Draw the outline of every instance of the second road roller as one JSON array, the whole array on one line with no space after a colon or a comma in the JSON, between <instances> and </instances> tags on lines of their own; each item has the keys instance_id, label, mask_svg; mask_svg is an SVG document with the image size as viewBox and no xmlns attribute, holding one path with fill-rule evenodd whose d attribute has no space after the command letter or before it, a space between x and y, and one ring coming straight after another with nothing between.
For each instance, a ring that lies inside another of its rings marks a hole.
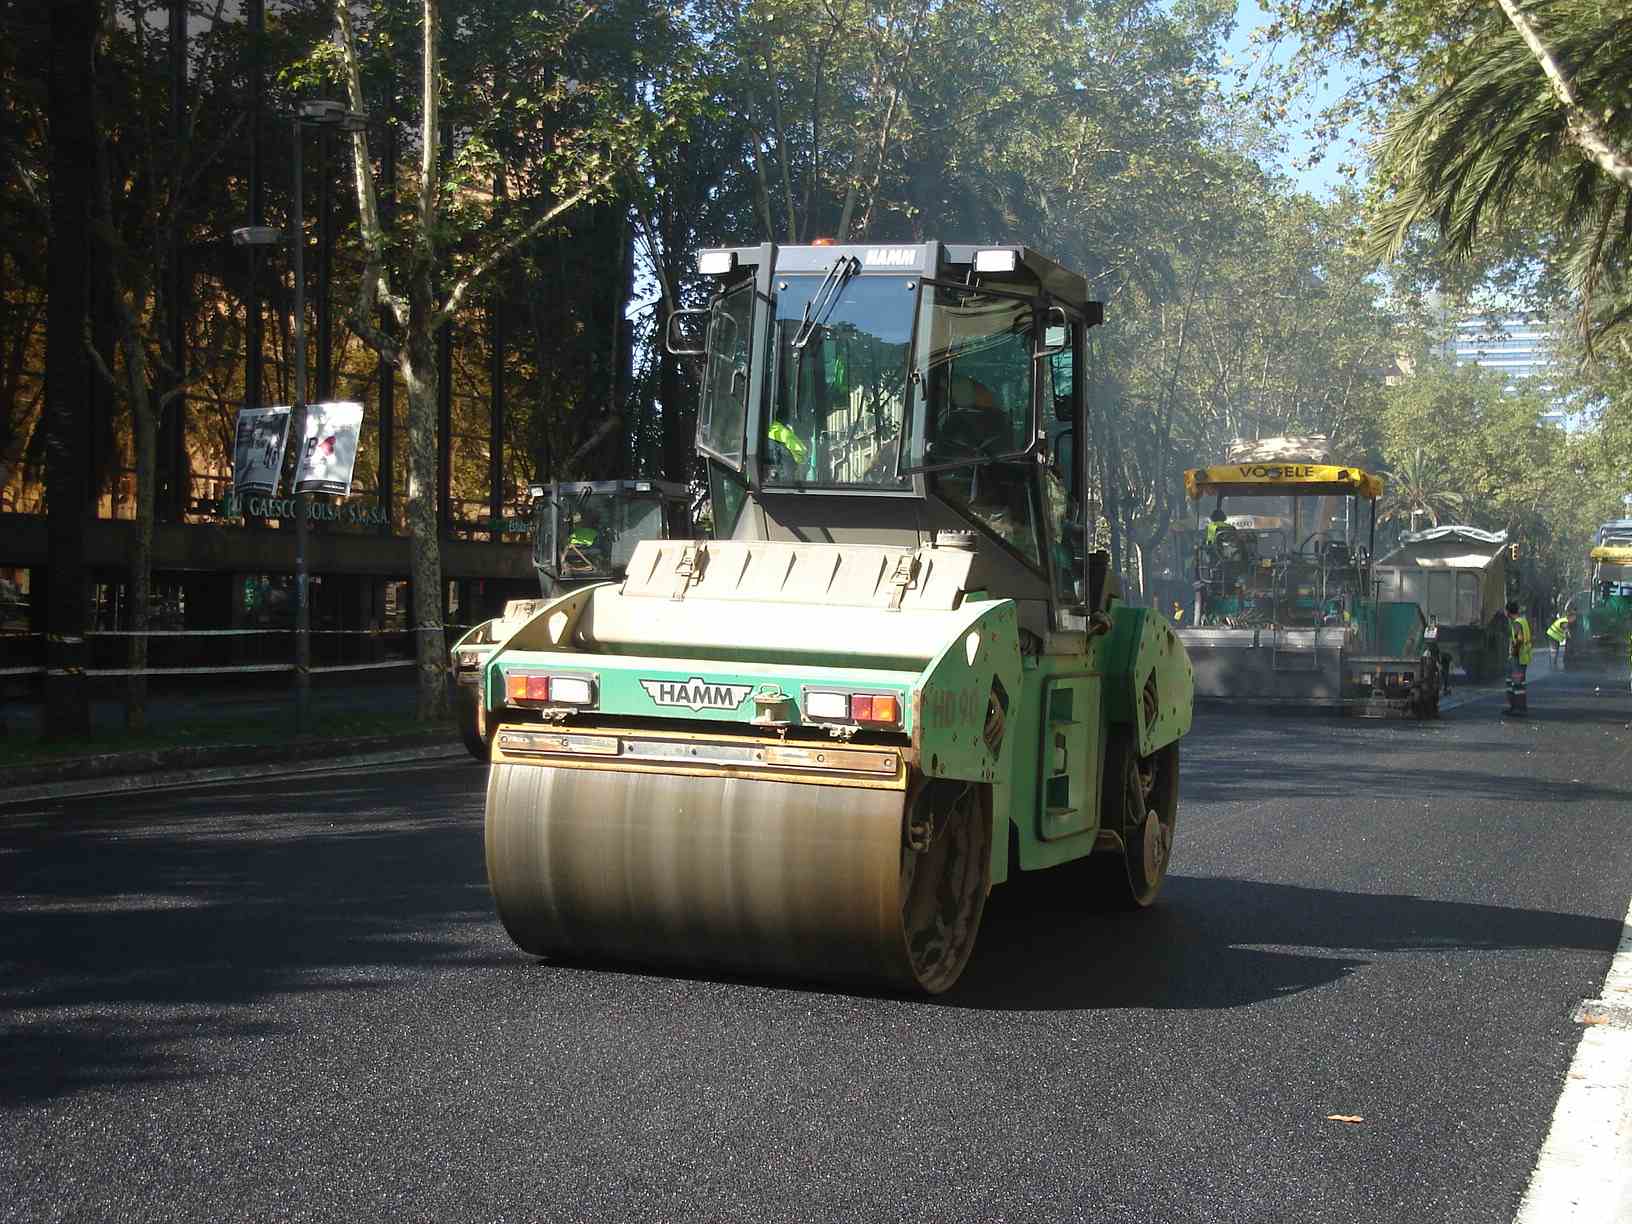
<instances>
[{"instance_id":1,"label":"second road roller","mask_svg":"<svg viewBox=\"0 0 1632 1224\"><path fill-rule=\"evenodd\" d=\"M668 346L699 360L702 389L696 444L707 465L715 539L640 542L622 580L555 598L493 650L480 685L493 737L486 798L486 864L500 920L519 948L539 956L622 961L940 993L954 984L970 958L990 888L1023 871L1071 872L1085 904L1151 905L1168 869L1177 818L1180 740L1192 723L1192 670L1165 618L1123 602L1104 553L1085 547L1087 332L1104 319L1083 278L1022 246L927 244L762 246L703 251L698 270L719 286L708 308L676 313Z\"/></svg>"}]
</instances>

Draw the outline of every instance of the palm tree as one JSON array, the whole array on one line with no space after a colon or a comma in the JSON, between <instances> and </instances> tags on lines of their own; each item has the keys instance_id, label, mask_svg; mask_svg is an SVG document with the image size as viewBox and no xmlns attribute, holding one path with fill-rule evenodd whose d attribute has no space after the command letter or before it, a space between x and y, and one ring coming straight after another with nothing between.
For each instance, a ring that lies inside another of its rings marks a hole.
<instances>
[{"instance_id":1,"label":"palm tree","mask_svg":"<svg viewBox=\"0 0 1632 1224\"><path fill-rule=\"evenodd\" d=\"M1493 6L1488 25L1477 37L1482 52L1462 74L1394 119L1379 146L1379 171L1387 193L1367 233L1371 251L1389 259L1399 252L1416 222L1433 220L1445 249L1456 259L1469 256L1481 232L1511 211L1538 207L1555 218L1565 264L1582 299L1582 323L1588 344L1611 329L1632 323L1632 182L1619 170L1632 143L1632 109L1623 105L1632 83L1632 9L1600 0L1536 0L1510 21ZM1588 145L1607 140L1617 148L1594 157ZM1533 50L1515 23L1524 25L1539 39ZM1556 82L1543 69L1557 71Z\"/></svg>"},{"instance_id":2,"label":"palm tree","mask_svg":"<svg viewBox=\"0 0 1632 1224\"><path fill-rule=\"evenodd\" d=\"M1385 490L1378 507L1378 523L1396 522L1412 530L1418 530L1425 517L1429 526L1439 526L1442 518L1465 518L1470 502L1467 495L1438 485L1441 472L1424 454L1420 447L1390 470L1382 473L1386 480Z\"/></svg>"}]
</instances>

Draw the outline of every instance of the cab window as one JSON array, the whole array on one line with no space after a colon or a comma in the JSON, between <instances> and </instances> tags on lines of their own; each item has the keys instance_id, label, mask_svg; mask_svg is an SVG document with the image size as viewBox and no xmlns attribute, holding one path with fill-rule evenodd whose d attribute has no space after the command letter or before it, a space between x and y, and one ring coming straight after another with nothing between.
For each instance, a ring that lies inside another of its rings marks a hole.
<instances>
[{"instance_id":1,"label":"cab window","mask_svg":"<svg viewBox=\"0 0 1632 1224\"><path fill-rule=\"evenodd\" d=\"M1034 440L1035 315L1030 301L967 288L935 285L927 361L929 417L927 424L926 467L1017 456L1029 450Z\"/></svg>"},{"instance_id":2,"label":"cab window","mask_svg":"<svg viewBox=\"0 0 1632 1224\"><path fill-rule=\"evenodd\" d=\"M945 500L982 524L1035 568L1041 565L1038 535L1038 513L1034 504L1032 475L1037 465L1024 462L994 462L940 472L935 479L936 492Z\"/></svg>"},{"instance_id":3,"label":"cab window","mask_svg":"<svg viewBox=\"0 0 1632 1224\"><path fill-rule=\"evenodd\" d=\"M751 341L754 298L752 283L746 283L714 302L707 336L707 359L697 437L699 448L738 469L742 466L747 400L751 369Z\"/></svg>"}]
</instances>

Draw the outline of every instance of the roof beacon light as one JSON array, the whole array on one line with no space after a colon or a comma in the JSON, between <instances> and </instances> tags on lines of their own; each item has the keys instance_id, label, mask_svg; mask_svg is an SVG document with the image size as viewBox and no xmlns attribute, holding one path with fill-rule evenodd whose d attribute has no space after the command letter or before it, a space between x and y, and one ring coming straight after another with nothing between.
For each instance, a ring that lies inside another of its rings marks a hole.
<instances>
[{"instance_id":1,"label":"roof beacon light","mask_svg":"<svg viewBox=\"0 0 1632 1224\"><path fill-rule=\"evenodd\" d=\"M727 274L736 268L736 256L732 250L710 250L700 252L697 257L698 274L715 276Z\"/></svg>"},{"instance_id":2,"label":"roof beacon light","mask_svg":"<svg viewBox=\"0 0 1632 1224\"><path fill-rule=\"evenodd\" d=\"M1016 251L1012 249L977 250L974 257L974 270L979 273L1011 273L1017 270L1018 256Z\"/></svg>"}]
</instances>

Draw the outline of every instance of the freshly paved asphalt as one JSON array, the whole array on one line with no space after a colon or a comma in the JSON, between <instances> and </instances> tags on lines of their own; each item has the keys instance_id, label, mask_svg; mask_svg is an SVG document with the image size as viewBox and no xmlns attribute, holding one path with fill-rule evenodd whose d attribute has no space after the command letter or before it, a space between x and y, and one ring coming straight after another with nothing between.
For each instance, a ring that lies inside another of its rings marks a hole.
<instances>
[{"instance_id":1,"label":"freshly paved asphalt","mask_svg":"<svg viewBox=\"0 0 1632 1224\"><path fill-rule=\"evenodd\" d=\"M975 960L960 987L940 1001L537 962L513 950L491 914L481 854L482 766L457 761L110 798L0 807L0 965L0 1219L684 1220L1511 1221L1580 1034L1570 1009L1599 990L1632 888L1632 695L1573 675L1533 683L1529 721L1503 720L1496 696L1474 699L1430 725L1203 714L1185 749L1179 847L1162 903L1142 916L1081 914L1057 879L1007 885L995 892Z\"/></svg>"}]
</instances>

